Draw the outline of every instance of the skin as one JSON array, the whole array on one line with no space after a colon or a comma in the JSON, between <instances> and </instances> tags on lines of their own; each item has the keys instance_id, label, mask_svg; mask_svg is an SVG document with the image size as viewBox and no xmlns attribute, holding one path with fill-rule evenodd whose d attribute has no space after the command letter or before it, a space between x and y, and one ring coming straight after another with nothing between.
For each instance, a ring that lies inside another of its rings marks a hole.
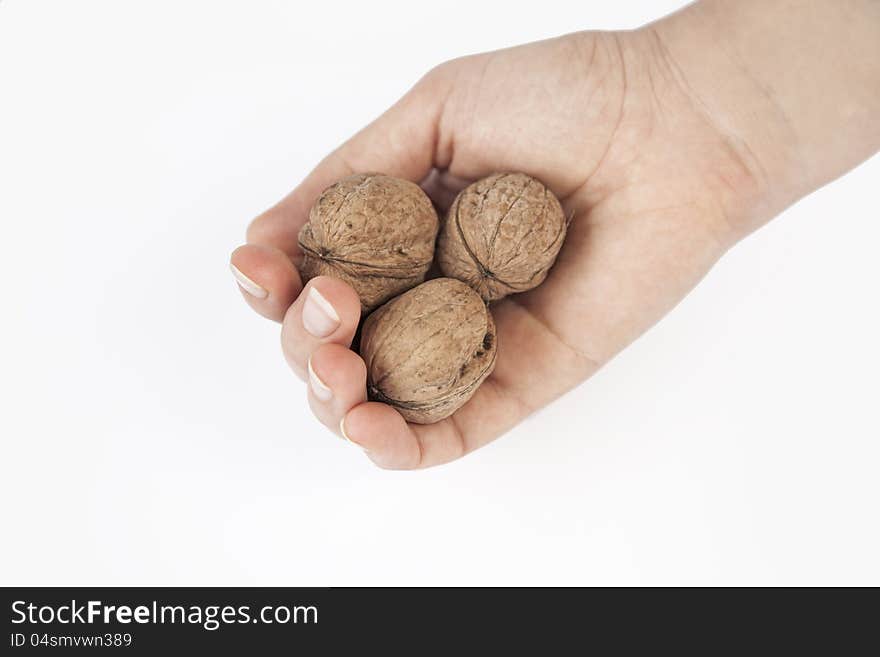
<instances>
[{"instance_id":1,"label":"skin","mask_svg":"<svg viewBox=\"0 0 880 657\"><path fill-rule=\"evenodd\" d=\"M450 61L431 71L382 116L324 159L296 189L249 225L246 244L233 252L232 263L269 293L263 300L243 292L245 299L259 314L282 323L282 351L295 373L305 378L308 364L332 392L332 399L322 402L309 387L309 403L317 418L333 431L360 445L378 466L397 469L426 467L451 461L490 442L536 410L581 383L674 307L728 249L790 204L871 156L880 148L880 3L875 0L816 0L812 2L742 0L736 3L705 1L636 31L586 32ZM408 425L392 407L365 400L365 363L349 348L360 314L355 292L341 281L320 276L303 288L297 269L297 234L320 191L352 172L377 171L419 182L442 209L448 208L457 191L476 179L505 170L519 170L540 178L555 192L573 218L564 248L544 285L493 305L500 345L496 369L467 404L449 418L433 425ZM303 328L302 306L312 285L332 304L341 321L331 335L316 339Z\"/></svg>"}]
</instances>

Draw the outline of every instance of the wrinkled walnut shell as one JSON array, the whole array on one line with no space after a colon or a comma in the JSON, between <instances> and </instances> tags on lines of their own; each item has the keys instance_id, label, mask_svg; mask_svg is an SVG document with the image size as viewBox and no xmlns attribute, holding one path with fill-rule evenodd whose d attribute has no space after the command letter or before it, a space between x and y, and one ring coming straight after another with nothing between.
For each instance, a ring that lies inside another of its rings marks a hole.
<instances>
[{"instance_id":1,"label":"wrinkled walnut shell","mask_svg":"<svg viewBox=\"0 0 880 657\"><path fill-rule=\"evenodd\" d=\"M393 297L421 283L432 262L439 221L431 202L419 186L411 182L377 174L357 174L341 180L324 191L310 211L309 220L300 231L299 243L303 256L300 272L304 282L318 275L334 276L350 284L358 293L364 314Z\"/></svg>"},{"instance_id":2,"label":"wrinkled walnut shell","mask_svg":"<svg viewBox=\"0 0 880 657\"><path fill-rule=\"evenodd\" d=\"M462 282L446 277L426 282L383 305L369 316L363 326L360 352L366 363L368 395L371 399L389 404L397 409L407 421L423 424L433 423L450 415L470 399L479 385L494 369L497 349L497 338L493 319L485 304L476 292Z\"/></svg>"},{"instance_id":3,"label":"wrinkled walnut shell","mask_svg":"<svg viewBox=\"0 0 880 657\"><path fill-rule=\"evenodd\" d=\"M539 181L523 173L494 174L469 186L459 194L450 209L437 244L437 260L443 274L465 282L476 290L487 302L499 299L509 294L527 291L542 283L555 261L566 235L567 223L558 199Z\"/></svg>"}]
</instances>

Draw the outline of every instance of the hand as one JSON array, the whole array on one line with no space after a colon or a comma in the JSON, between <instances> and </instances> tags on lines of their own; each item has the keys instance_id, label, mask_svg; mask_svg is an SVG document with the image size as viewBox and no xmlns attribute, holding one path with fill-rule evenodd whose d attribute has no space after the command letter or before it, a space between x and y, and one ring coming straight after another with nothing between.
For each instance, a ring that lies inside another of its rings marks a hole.
<instances>
[{"instance_id":1,"label":"hand","mask_svg":"<svg viewBox=\"0 0 880 657\"><path fill-rule=\"evenodd\" d=\"M418 468L448 462L482 446L587 378L677 304L733 243L791 200L770 194L773 163L784 159L783 149L767 140L746 141L689 82L660 25L621 33L584 33L451 61L431 71L391 109L322 161L297 189L250 224L246 244L233 252L232 263L244 277L244 298L258 313L282 323L282 346L287 361L298 375L309 380L309 405L322 423L364 448L376 465L389 468ZM443 211L462 187L495 171L522 170L542 180L557 194L572 219L566 243L546 282L535 290L507 298L491 306L500 335L497 367L468 403L449 418L433 425L408 425L393 407L365 400L365 363L349 348L360 318L357 293L339 280L319 276L303 287L295 265L298 259L297 234L321 190L350 173L374 171L418 181ZM718 72L728 85L748 90L761 106L759 84L732 68ZM767 100L766 120L778 120Z\"/></svg>"}]
</instances>

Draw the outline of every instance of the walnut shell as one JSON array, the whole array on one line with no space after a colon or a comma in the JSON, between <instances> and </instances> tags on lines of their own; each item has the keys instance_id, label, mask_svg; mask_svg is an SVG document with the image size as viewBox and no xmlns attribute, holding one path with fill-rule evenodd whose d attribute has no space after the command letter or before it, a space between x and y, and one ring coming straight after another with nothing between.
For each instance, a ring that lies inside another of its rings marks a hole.
<instances>
[{"instance_id":1,"label":"walnut shell","mask_svg":"<svg viewBox=\"0 0 880 657\"><path fill-rule=\"evenodd\" d=\"M493 318L479 295L465 284L455 279L437 278L422 284L380 307L369 316L363 326L360 352L366 363L368 395L371 399L389 404L396 408L407 421L423 424L433 423L450 415L470 399L479 385L494 369L497 351L497 338Z\"/></svg>"},{"instance_id":2,"label":"walnut shell","mask_svg":"<svg viewBox=\"0 0 880 657\"><path fill-rule=\"evenodd\" d=\"M318 275L328 275L344 280L358 292L363 315L391 298L423 282L432 262L439 220L431 202L419 186L408 181L377 174L358 174L340 180L322 193L310 211L309 220L300 231L299 242L303 255L300 271L304 282Z\"/></svg>"},{"instance_id":3,"label":"walnut shell","mask_svg":"<svg viewBox=\"0 0 880 657\"><path fill-rule=\"evenodd\" d=\"M437 245L437 260L443 275L464 281L476 290L487 302L499 299L509 294L527 291L543 282L555 261L566 235L567 222L558 199L543 183L523 173L493 174L467 187L458 195L450 208Z\"/></svg>"}]
</instances>

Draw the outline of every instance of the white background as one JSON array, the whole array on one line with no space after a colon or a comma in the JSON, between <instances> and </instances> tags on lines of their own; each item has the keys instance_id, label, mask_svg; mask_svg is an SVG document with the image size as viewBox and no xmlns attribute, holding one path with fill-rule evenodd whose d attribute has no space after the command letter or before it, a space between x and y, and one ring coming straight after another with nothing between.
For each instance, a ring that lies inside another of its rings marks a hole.
<instances>
[{"instance_id":1,"label":"white background","mask_svg":"<svg viewBox=\"0 0 880 657\"><path fill-rule=\"evenodd\" d=\"M587 383L484 450L440 469L407 473L384 472L312 420L301 384L281 360L277 326L254 315L242 302L227 269L228 253L241 242L247 221L293 187L319 158L390 104L428 68L451 57L588 28L634 27L679 6L680 2L472 2L431 4L371 2L53 2L9 0L0 3L0 203L3 298L0 349L0 584L346 585L350 584L880 584L878 371L880 367L878 158L803 201L733 250L672 314Z\"/></svg>"}]
</instances>

